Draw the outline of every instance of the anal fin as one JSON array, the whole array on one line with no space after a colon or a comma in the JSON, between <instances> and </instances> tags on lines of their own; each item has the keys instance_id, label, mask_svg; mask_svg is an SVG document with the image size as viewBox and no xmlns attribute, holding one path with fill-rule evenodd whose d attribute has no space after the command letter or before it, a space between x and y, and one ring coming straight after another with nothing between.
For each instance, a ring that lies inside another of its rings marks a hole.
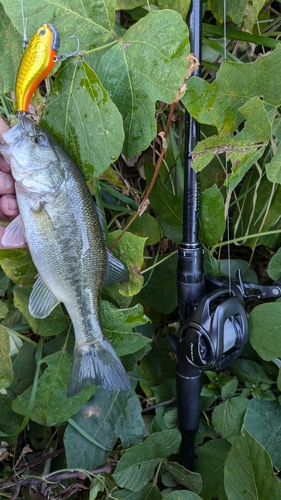
<instances>
[{"instance_id":1,"label":"anal fin","mask_svg":"<svg viewBox=\"0 0 281 500\"><path fill-rule=\"evenodd\" d=\"M46 318L52 311L60 302L50 289L46 285L43 281L40 275L38 274L29 299L29 306L28 306L30 314L34 317L40 319Z\"/></svg>"}]
</instances>

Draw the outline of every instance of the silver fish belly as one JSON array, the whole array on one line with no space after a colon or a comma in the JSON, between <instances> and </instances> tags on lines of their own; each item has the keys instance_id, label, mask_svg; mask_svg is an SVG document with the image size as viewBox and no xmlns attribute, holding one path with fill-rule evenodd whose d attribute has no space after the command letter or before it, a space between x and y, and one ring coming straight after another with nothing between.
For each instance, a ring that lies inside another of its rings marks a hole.
<instances>
[{"instance_id":1,"label":"silver fish belly","mask_svg":"<svg viewBox=\"0 0 281 500\"><path fill-rule=\"evenodd\" d=\"M75 344L72 369L68 390L68 397L75 395L85 387L95 384L113 390L124 390L129 388L128 377L120 360L103 332L100 317L100 291L105 284L128 279L128 271L106 248L105 239L100 217L84 179L77 166L48 133L26 119L23 131L19 123L4 135L4 139L8 143L12 174L16 180L16 193L20 214L6 229L2 242L6 246L16 246L25 240L28 244L33 261L38 271L38 275L29 300L29 311L34 317L41 318L48 316L55 306L61 302L65 305L73 324L75 335Z\"/></svg>"}]
</instances>

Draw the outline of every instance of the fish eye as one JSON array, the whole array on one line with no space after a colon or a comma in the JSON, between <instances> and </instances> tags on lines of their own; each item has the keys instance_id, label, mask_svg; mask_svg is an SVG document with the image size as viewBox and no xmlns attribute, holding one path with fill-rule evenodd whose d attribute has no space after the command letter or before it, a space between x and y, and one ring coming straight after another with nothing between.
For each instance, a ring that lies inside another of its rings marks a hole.
<instances>
[{"instance_id":1,"label":"fish eye","mask_svg":"<svg viewBox=\"0 0 281 500\"><path fill-rule=\"evenodd\" d=\"M46 30L42 29L39 34L41 35L39 36L44 36L46 32Z\"/></svg>"},{"instance_id":2,"label":"fish eye","mask_svg":"<svg viewBox=\"0 0 281 500\"><path fill-rule=\"evenodd\" d=\"M32 141L35 142L33 143L39 146L46 146L47 144L47 138L43 135L36 135L32 137Z\"/></svg>"}]
</instances>

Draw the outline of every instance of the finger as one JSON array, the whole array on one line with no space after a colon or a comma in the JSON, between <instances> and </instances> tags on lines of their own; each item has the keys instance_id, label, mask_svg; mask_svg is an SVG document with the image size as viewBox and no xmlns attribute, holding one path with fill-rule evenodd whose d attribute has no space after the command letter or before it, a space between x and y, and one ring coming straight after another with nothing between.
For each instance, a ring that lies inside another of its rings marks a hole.
<instances>
[{"instance_id":1,"label":"finger","mask_svg":"<svg viewBox=\"0 0 281 500\"><path fill-rule=\"evenodd\" d=\"M6 228L4 227L6 226L0 226L0 250L11 249L11 248L15 248L16 247L10 247L6 246L8 247L2 245L2 239ZM21 245L16 248L25 248L27 247L27 244L23 244L25 245Z\"/></svg>"},{"instance_id":2,"label":"finger","mask_svg":"<svg viewBox=\"0 0 281 500\"><path fill-rule=\"evenodd\" d=\"M10 217L14 217L18 215L19 213L16 197L13 195L5 195L0 198L0 212L1 212L6 216Z\"/></svg>"},{"instance_id":3,"label":"finger","mask_svg":"<svg viewBox=\"0 0 281 500\"><path fill-rule=\"evenodd\" d=\"M4 120L4 119L0 117L0 141L3 142L4 142L4 141L2 137L2 133L3 133L8 130L9 130L10 127L7 124Z\"/></svg>"},{"instance_id":4,"label":"finger","mask_svg":"<svg viewBox=\"0 0 281 500\"><path fill-rule=\"evenodd\" d=\"M5 172L10 173L11 171L10 165L5 161L2 155L0 155L0 170Z\"/></svg>"},{"instance_id":5,"label":"finger","mask_svg":"<svg viewBox=\"0 0 281 500\"><path fill-rule=\"evenodd\" d=\"M13 194L15 193L14 179L13 179L12 175L4 172L0 171L0 195Z\"/></svg>"}]
</instances>

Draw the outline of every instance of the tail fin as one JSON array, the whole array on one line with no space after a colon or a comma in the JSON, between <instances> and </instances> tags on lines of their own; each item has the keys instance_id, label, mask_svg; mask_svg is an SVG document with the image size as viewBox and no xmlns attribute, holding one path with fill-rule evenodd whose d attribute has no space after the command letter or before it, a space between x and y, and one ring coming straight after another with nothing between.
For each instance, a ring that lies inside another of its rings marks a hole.
<instances>
[{"instance_id":1,"label":"tail fin","mask_svg":"<svg viewBox=\"0 0 281 500\"><path fill-rule=\"evenodd\" d=\"M108 389L116 391L125 390L130 388L128 376L122 364L115 351L108 340L104 339L101 345L97 348L93 346L78 346L76 343L74 348L72 369L68 388L67 397L72 397L86 387L93 385L101 386Z\"/></svg>"}]
</instances>

